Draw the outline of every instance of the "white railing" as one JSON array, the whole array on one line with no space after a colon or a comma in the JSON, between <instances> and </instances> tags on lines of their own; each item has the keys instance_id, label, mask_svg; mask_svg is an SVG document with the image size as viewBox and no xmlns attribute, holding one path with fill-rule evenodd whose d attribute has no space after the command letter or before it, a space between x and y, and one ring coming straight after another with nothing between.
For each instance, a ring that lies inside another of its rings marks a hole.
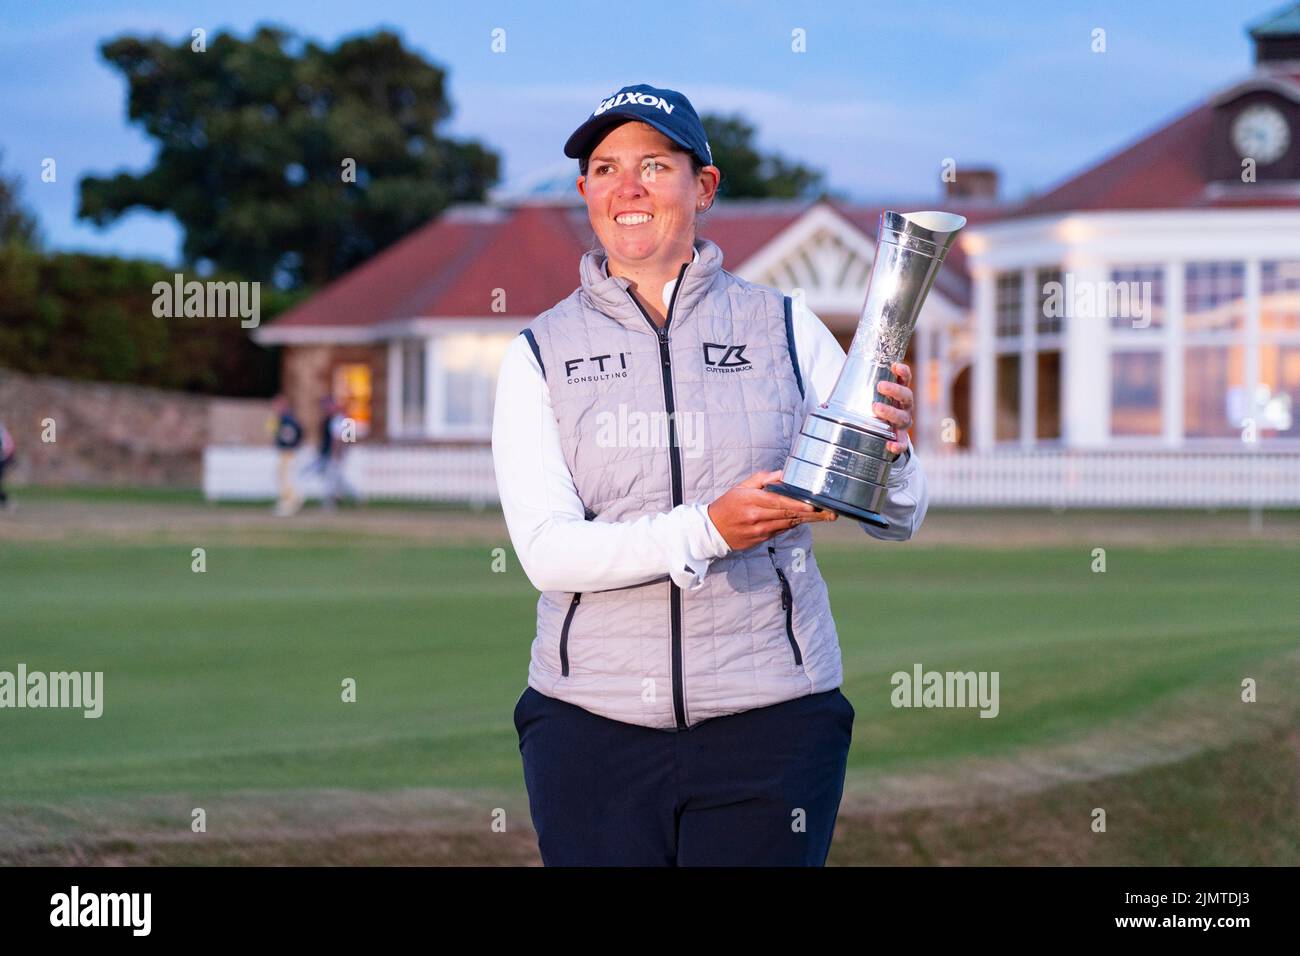
<instances>
[{"instance_id":1,"label":"white railing","mask_svg":"<svg viewBox=\"0 0 1300 956\"><path fill-rule=\"evenodd\" d=\"M1090 452L1055 451L1038 453L950 454L921 453L932 506L1065 507L1300 507L1300 453ZM359 445L346 453L344 476L368 498L458 502L481 505L498 501L490 446L453 448ZM277 453L268 447L210 446L204 453L203 490L209 500L268 500L276 495ZM323 490L320 475L307 472L314 452L300 450L295 468L301 493L317 499Z\"/></svg>"},{"instance_id":2,"label":"white railing","mask_svg":"<svg viewBox=\"0 0 1300 956\"><path fill-rule=\"evenodd\" d=\"M205 447L203 457L202 488L206 500L255 500L274 499L277 494L279 452L269 447L261 446L215 445ZM303 447L295 454L294 472L297 489L306 497L320 498L323 480L310 467L315 459L314 453Z\"/></svg>"},{"instance_id":3,"label":"white railing","mask_svg":"<svg viewBox=\"0 0 1300 956\"><path fill-rule=\"evenodd\" d=\"M363 446L354 450L348 463L353 467L354 482L369 497L432 501L464 501L476 505L498 501L491 451L489 446L457 448Z\"/></svg>"},{"instance_id":4,"label":"white railing","mask_svg":"<svg viewBox=\"0 0 1300 956\"><path fill-rule=\"evenodd\" d=\"M367 498L421 501L460 501L478 505L498 501L490 447L456 449L371 445L359 445L345 453L343 471L345 480ZM205 448L203 463L203 492L206 500L269 500L277 495L278 452L269 447L222 445ZM294 472L297 489L307 499L321 498L324 480L316 468L316 452L303 448L295 454Z\"/></svg>"},{"instance_id":5,"label":"white railing","mask_svg":"<svg viewBox=\"0 0 1300 956\"><path fill-rule=\"evenodd\" d=\"M932 504L953 506L1058 507L1300 507L1300 453L1244 452L1240 453L1172 452L1165 453L1056 451L1039 453L931 454L923 458Z\"/></svg>"}]
</instances>

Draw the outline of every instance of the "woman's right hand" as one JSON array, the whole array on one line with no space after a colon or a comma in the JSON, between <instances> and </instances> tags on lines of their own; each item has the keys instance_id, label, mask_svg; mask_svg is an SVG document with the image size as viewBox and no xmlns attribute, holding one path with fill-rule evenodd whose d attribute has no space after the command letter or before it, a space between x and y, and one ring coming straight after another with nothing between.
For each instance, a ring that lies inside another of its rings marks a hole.
<instances>
[{"instance_id":1,"label":"woman's right hand","mask_svg":"<svg viewBox=\"0 0 1300 956\"><path fill-rule=\"evenodd\" d=\"M710 519L733 550L743 550L758 544L779 533L805 522L837 520L837 513L827 510L817 510L808 503L764 490L763 485L781 480L782 470L768 472L756 472L740 484L730 489L710 504L707 509Z\"/></svg>"}]
</instances>

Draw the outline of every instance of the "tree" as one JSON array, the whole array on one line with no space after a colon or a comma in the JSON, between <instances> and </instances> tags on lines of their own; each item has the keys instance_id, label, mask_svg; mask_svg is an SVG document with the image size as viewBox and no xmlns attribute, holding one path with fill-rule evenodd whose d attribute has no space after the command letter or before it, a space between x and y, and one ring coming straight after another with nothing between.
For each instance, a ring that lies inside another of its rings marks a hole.
<instances>
[{"instance_id":1,"label":"tree","mask_svg":"<svg viewBox=\"0 0 1300 956\"><path fill-rule=\"evenodd\" d=\"M814 195L823 188L824 175L801 164L788 161L777 154L761 155L753 144L755 128L739 115L725 117L709 114L701 117L710 146L714 162L723 172L718 195L723 198L804 198Z\"/></svg>"},{"instance_id":2,"label":"tree","mask_svg":"<svg viewBox=\"0 0 1300 956\"><path fill-rule=\"evenodd\" d=\"M445 71L404 48L400 36L387 31L345 39L329 50L278 27L260 26L248 41L221 32L199 52L188 39L172 47L162 39L125 36L104 43L100 54L128 80L129 115L161 146L153 167L139 176L127 173L82 179L79 216L104 226L135 206L173 213L184 229L183 257L289 288L319 285L357 265L457 201L479 201L498 177L498 158L476 142L456 142L436 136L435 127L452 113L444 91Z\"/></svg>"},{"instance_id":3,"label":"tree","mask_svg":"<svg viewBox=\"0 0 1300 956\"><path fill-rule=\"evenodd\" d=\"M38 244L38 232L36 220L27 210L20 205L18 198L21 182L17 176L9 177L0 174L0 245L16 243L26 246L34 246ZM0 150L0 165L3 160L3 152Z\"/></svg>"},{"instance_id":4,"label":"tree","mask_svg":"<svg viewBox=\"0 0 1300 956\"><path fill-rule=\"evenodd\" d=\"M25 373L134 384L230 396L264 396L272 393L278 381L275 354L252 343L239 318L219 319L181 315L169 318L154 315L154 285L158 282L172 283L175 270L157 262L75 253L45 253L16 243L0 244L0 366ZM301 299L304 293L267 289L261 296L262 319L268 321ZM239 277L216 274L212 281L235 281Z\"/></svg>"},{"instance_id":5,"label":"tree","mask_svg":"<svg viewBox=\"0 0 1300 956\"><path fill-rule=\"evenodd\" d=\"M175 270L155 261L40 250L36 219L18 204L19 180L0 174L0 366L31 374L131 383L214 394L254 396L270 395L278 383L276 355L252 343L238 318L222 321L183 316L167 319L153 315L153 284L172 281ZM268 320L296 303L304 294L268 288L260 298L261 316ZM213 276L214 280L238 280L238 276Z\"/></svg>"}]
</instances>

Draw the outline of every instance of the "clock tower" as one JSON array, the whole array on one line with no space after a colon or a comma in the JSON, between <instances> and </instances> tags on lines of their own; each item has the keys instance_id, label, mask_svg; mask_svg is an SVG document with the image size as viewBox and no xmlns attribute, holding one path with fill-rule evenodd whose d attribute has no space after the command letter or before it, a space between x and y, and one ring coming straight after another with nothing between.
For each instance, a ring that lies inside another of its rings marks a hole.
<instances>
[{"instance_id":1,"label":"clock tower","mask_svg":"<svg viewBox=\"0 0 1300 956\"><path fill-rule=\"evenodd\" d=\"M1239 183L1250 185L1244 174L1250 166L1254 181L1283 187L1300 185L1300 3L1294 3L1248 29L1255 48L1256 71L1250 78L1213 98L1214 111L1213 126L1208 158L1210 179L1221 184Z\"/></svg>"}]
</instances>

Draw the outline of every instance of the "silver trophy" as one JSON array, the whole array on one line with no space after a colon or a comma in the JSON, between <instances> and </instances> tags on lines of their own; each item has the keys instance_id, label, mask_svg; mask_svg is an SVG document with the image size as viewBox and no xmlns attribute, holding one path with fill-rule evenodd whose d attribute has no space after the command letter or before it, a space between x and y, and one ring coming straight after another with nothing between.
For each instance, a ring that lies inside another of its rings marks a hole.
<instances>
[{"instance_id":1,"label":"silver trophy","mask_svg":"<svg viewBox=\"0 0 1300 956\"><path fill-rule=\"evenodd\" d=\"M879 513L891 467L899 455L887 451L886 443L899 439L895 426L874 416L873 403L892 403L876 389L881 381L897 382L890 365L903 359L925 299L953 241L966 222L965 217L933 210L903 214L888 210L881 213L877 249L859 322L840 374L828 400L807 416L783 470L782 481L765 485L765 489L886 529L890 524Z\"/></svg>"}]
</instances>

